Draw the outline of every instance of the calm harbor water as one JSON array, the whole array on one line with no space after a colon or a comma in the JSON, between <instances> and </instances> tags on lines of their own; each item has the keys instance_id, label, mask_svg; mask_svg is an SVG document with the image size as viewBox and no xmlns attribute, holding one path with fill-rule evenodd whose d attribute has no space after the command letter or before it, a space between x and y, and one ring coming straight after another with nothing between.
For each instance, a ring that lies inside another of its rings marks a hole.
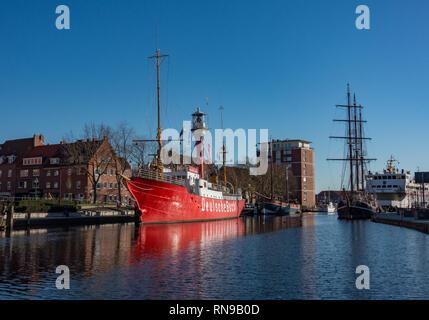
<instances>
[{"instance_id":1,"label":"calm harbor water","mask_svg":"<svg viewBox=\"0 0 429 320\"><path fill-rule=\"evenodd\" d=\"M15 232L9 237L0 237L0 299L282 299L423 299L429 297L429 236L417 231L364 221L338 221L336 216L306 216L299 227L287 217L259 218L248 217L234 220L200 223L140 226L137 230L133 224L76 227L65 229L35 230L28 232ZM367 265L370 269L370 290L357 290L355 286L356 275L355 270L358 265ZM59 275L54 272L58 265L67 265L70 269L70 290L58 290L54 283Z\"/></svg>"}]
</instances>

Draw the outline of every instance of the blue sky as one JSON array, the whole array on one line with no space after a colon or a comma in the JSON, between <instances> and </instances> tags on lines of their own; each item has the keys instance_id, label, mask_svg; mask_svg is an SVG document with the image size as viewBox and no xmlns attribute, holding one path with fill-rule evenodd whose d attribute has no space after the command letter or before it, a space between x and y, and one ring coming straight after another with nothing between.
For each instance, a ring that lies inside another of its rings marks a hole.
<instances>
[{"instance_id":1,"label":"blue sky","mask_svg":"<svg viewBox=\"0 0 429 320\"><path fill-rule=\"evenodd\" d=\"M125 120L143 136L152 133L155 125L154 67L147 57L154 53L156 28L161 51L171 55L162 65L162 112L163 126L180 128L182 120L187 119L197 106L203 106L209 96L210 127L220 127L219 105L224 105L224 127L237 128L269 128L273 138L299 138L312 141L316 156L316 190L338 188L341 165L326 162L325 158L342 155L342 142L330 141L327 136L342 132L342 127L331 120L342 116L334 106L345 102L347 81L356 93L359 102L366 107L364 115L368 121L366 133L373 138L368 149L370 156L378 159L370 168L381 170L392 153L406 170L429 170L429 150L427 146L429 111L429 38L427 16L429 3L423 0L405 1L386 0L368 1L339 0L217 1L188 0L162 1L26 1L15 0L0 2L0 104L1 110L0 141L31 136L35 133L43 133L48 143L56 143L71 130L77 134L85 122L103 122L112 126ZM371 9L371 30L358 30L355 26L355 7L364 3ZM71 30L55 29L55 7L61 4L69 5L71 13Z\"/></svg>"}]
</instances>

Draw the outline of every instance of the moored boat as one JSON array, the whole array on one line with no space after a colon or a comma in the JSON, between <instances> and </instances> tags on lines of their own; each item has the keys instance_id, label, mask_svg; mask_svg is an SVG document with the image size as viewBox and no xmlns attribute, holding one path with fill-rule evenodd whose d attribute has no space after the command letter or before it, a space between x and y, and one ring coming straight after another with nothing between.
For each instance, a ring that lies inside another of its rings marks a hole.
<instances>
[{"instance_id":1,"label":"moored boat","mask_svg":"<svg viewBox=\"0 0 429 320\"><path fill-rule=\"evenodd\" d=\"M195 145L198 161L198 169L192 166L186 166L182 171L164 168L161 153L162 147L160 118L159 85L159 61L162 56L157 49L156 55L150 58L156 58L157 76L158 110L158 121L157 136L158 150L152 167L140 168L138 174L130 178L124 177L129 190L136 201L140 218L143 223L172 223L238 218L245 204L239 189L235 193L233 188L227 188L226 182L222 185L212 184L204 178L204 166L203 145L204 137L208 129L205 122L206 115L198 108L196 112L192 114L192 130L196 141Z\"/></svg>"},{"instance_id":2,"label":"moored boat","mask_svg":"<svg viewBox=\"0 0 429 320\"><path fill-rule=\"evenodd\" d=\"M372 159L366 158L366 153L364 149L364 141L371 139L363 136L363 125L366 121L362 119L362 112L363 106L357 105L355 95L353 105L351 101L350 87L347 84L347 105L337 105L337 107L346 108L347 112L347 119L333 120L346 123L346 132L345 136L332 136L329 138L338 139L344 139L347 151L346 157L338 159L327 159L330 160L344 161L349 165L344 167L343 176L345 176L345 169L349 166L349 190L343 189L343 196L337 207L338 219L345 219L349 220L362 219L369 219L376 211L377 206L373 198L372 194L367 193L365 189L365 179L366 165L368 162L377 159Z\"/></svg>"},{"instance_id":3,"label":"moored boat","mask_svg":"<svg viewBox=\"0 0 429 320\"><path fill-rule=\"evenodd\" d=\"M335 213L337 210L335 206L334 206L332 202L327 202L329 203L324 203L319 205L318 208L318 212L322 213L331 214L335 214Z\"/></svg>"}]
</instances>

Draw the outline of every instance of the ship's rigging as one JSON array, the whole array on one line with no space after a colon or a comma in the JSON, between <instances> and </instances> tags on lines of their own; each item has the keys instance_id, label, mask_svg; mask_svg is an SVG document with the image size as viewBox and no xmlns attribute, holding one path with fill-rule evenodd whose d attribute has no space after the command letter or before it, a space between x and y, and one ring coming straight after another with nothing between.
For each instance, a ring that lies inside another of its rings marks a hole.
<instances>
[{"instance_id":1,"label":"ship's rigging","mask_svg":"<svg viewBox=\"0 0 429 320\"><path fill-rule=\"evenodd\" d=\"M366 158L365 146L364 141L372 139L364 136L363 123L368 122L362 119L362 112L363 106L357 104L355 94L353 98L353 104L351 101L351 93L349 84L347 84L347 105L336 105L337 108L342 108L346 109L347 119L334 119L333 122L345 122L345 136L330 136L331 139L344 139L346 148L345 157L341 158L329 158L328 161L344 161L348 164L349 170L349 189L351 193L359 193L365 191L365 175L367 162L377 160L375 159Z\"/></svg>"}]
</instances>

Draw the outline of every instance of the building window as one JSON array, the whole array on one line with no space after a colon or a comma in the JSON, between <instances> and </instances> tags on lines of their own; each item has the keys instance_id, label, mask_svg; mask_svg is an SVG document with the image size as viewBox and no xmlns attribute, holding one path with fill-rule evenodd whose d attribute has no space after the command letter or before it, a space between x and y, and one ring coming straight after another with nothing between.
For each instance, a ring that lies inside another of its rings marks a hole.
<instances>
[{"instance_id":1,"label":"building window","mask_svg":"<svg viewBox=\"0 0 429 320\"><path fill-rule=\"evenodd\" d=\"M59 164L59 158L51 158L50 160L50 164Z\"/></svg>"},{"instance_id":2,"label":"building window","mask_svg":"<svg viewBox=\"0 0 429 320\"><path fill-rule=\"evenodd\" d=\"M50 176L51 174L50 170L48 170L46 174L46 176Z\"/></svg>"},{"instance_id":3,"label":"building window","mask_svg":"<svg viewBox=\"0 0 429 320\"><path fill-rule=\"evenodd\" d=\"M303 177L303 182L306 182L307 181L306 177Z\"/></svg>"},{"instance_id":4,"label":"building window","mask_svg":"<svg viewBox=\"0 0 429 320\"><path fill-rule=\"evenodd\" d=\"M302 171L304 172L304 175L306 175L306 170Z\"/></svg>"},{"instance_id":5,"label":"building window","mask_svg":"<svg viewBox=\"0 0 429 320\"><path fill-rule=\"evenodd\" d=\"M113 169L110 169L110 176L113 176Z\"/></svg>"},{"instance_id":6,"label":"building window","mask_svg":"<svg viewBox=\"0 0 429 320\"><path fill-rule=\"evenodd\" d=\"M33 180L32 184L33 188L39 188L40 186L39 181L37 180Z\"/></svg>"},{"instance_id":7,"label":"building window","mask_svg":"<svg viewBox=\"0 0 429 320\"><path fill-rule=\"evenodd\" d=\"M286 161L290 161L288 162L292 161L292 158L291 157L287 157L286 160Z\"/></svg>"},{"instance_id":8,"label":"building window","mask_svg":"<svg viewBox=\"0 0 429 320\"><path fill-rule=\"evenodd\" d=\"M8 175L7 175L9 178L12 177L12 171L10 168L8 171Z\"/></svg>"},{"instance_id":9,"label":"building window","mask_svg":"<svg viewBox=\"0 0 429 320\"><path fill-rule=\"evenodd\" d=\"M0 179L2 176L2 170L0 170Z\"/></svg>"},{"instance_id":10,"label":"building window","mask_svg":"<svg viewBox=\"0 0 429 320\"><path fill-rule=\"evenodd\" d=\"M54 176L58 176L59 175L59 171L57 170L55 170L53 174Z\"/></svg>"},{"instance_id":11,"label":"building window","mask_svg":"<svg viewBox=\"0 0 429 320\"><path fill-rule=\"evenodd\" d=\"M49 182L46 183L46 188L49 189L51 188L51 183Z\"/></svg>"},{"instance_id":12,"label":"building window","mask_svg":"<svg viewBox=\"0 0 429 320\"><path fill-rule=\"evenodd\" d=\"M116 182L114 188L117 189L118 189L118 184Z\"/></svg>"},{"instance_id":13,"label":"building window","mask_svg":"<svg viewBox=\"0 0 429 320\"><path fill-rule=\"evenodd\" d=\"M34 176L40 176L40 169L33 169L32 174Z\"/></svg>"},{"instance_id":14,"label":"building window","mask_svg":"<svg viewBox=\"0 0 429 320\"><path fill-rule=\"evenodd\" d=\"M2 182L0 180L0 192L2 189Z\"/></svg>"},{"instance_id":15,"label":"building window","mask_svg":"<svg viewBox=\"0 0 429 320\"><path fill-rule=\"evenodd\" d=\"M97 189L101 189L101 183L97 183Z\"/></svg>"},{"instance_id":16,"label":"building window","mask_svg":"<svg viewBox=\"0 0 429 320\"><path fill-rule=\"evenodd\" d=\"M304 163L306 161L306 157L304 157L303 159Z\"/></svg>"},{"instance_id":17,"label":"building window","mask_svg":"<svg viewBox=\"0 0 429 320\"><path fill-rule=\"evenodd\" d=\"M28 170L20 170L20 177L28 177L28 172L29 174Z\"/></svg>"},{"instance_id":18,"label":"building window","mask_svg":"<svg viewBox=\"0 0 429 320\"><path fill-rule=\"evenodd\" d=\"M76 183L76 189L80 189L81 185L81 183L82 182L78 181Z\"/></svg>"},{"instance_id":19,"label":"building window","mask_svg":"<svg viewBox=\"0 0 429 320\"><path fill-rule=\"evenodd\" d=\"M70 168L67 170L67 173L70 177L72 174L72 169Z\"/></svg>"},{"instance_id":20,"label":"building window","mask_svg":"<svg viewBox=\"0 0 429 320\"><path fill-rule=\"evenodd\" d=\"M7 183L7 190L11 190L11 183L9 180Z\"/></svg>"},{"instance_id":21,"label":"building window","mask_svg":"<svg viewBox=\"0 0 429 320\"><path fill-rule=\"evenodd\" d=\"M104 182L104 189L107 189L107 182Z\"/></svg>"},{"instance_id":22,"label":"building window","mask_svg":"<svg viewBox=\"0 0 429 320\"><path fill-rule=\"evenodd\" d=\"M77 168L76 169L76 175L79 175L77 176L81 175L81 168L79 167Z\"/></svg>"},{"instance_id":23,"label":"building window","mask_svg":"<svg viewBox=\"0 0 429 320\"><path fill-rule=\"evenodd\" d=\"M113 183L110 183L110 189L113 189Z\"/></svg>"},{"instance_id":24,"label":"building window","mask_svg":"<svg viewBox=\"0 0 429 320\"><path fill-rule=\"evenodd\" d=\"M54 188L57 189L58 189L58 182L54 182Z\"/></svg>"}]
</instances>

